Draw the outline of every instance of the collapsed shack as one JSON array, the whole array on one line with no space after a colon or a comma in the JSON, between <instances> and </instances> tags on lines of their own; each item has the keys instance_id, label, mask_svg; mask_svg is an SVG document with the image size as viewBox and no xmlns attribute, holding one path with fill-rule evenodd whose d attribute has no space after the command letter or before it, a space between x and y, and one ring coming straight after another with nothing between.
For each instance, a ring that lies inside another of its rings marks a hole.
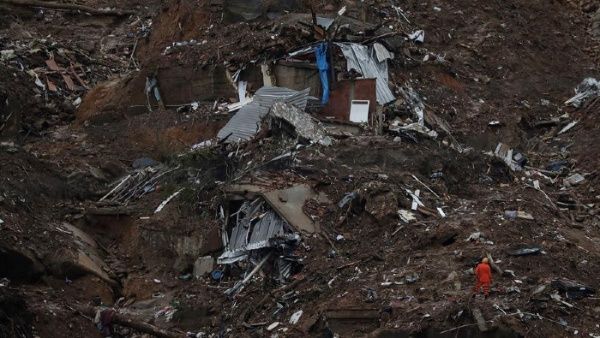
<instances>
[{"instance_id":1,"label":"collapsed shack","mask_svg":"<svg viewBox=\"0 0 600 338\"><path fill-rule=\"evenodd\" d=\"M276 101L282 101L293 105L300 109L304 110L307 104L309 89L298 91L280 87L261 87L255 94L252 101L243 106L218 133L218 139L227 143L236 143L252 139L260 129L260 124L263 118L268 114L269 110Z\"/></svg>"},{"instance_id":2,"label":"collapsed shack","mask_svg":"<svg viewBox=\"0 0 600 338\"><path fill-rule=\"evenodd\" d=\"M242 290L254 275L267 265L273 280L280 283L285 282L293 272L301 270L301 260L298 256L294 255L294 251L301 239L299 234L281 217L275 211L271 209L261 196L251 201L244 200L236 211L226 217L223 232L223 242L225 249L218 259L218 263L238 267L246 270L243 279L239 281L231 288L226 291L226 295L233 295ZM239 205L240 201L232 201L233 205Z\"/></svg>"}]
</instances>

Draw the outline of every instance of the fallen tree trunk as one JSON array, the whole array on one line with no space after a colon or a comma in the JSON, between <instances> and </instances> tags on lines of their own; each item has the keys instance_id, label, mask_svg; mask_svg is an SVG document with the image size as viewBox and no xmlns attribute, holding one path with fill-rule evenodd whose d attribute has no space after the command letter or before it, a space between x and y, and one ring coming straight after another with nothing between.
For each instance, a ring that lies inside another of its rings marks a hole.
<instances>
[{"instance_id":1,"label":"fallen tree trunk","mask_svg":"<svg viewBox=\"0 0 600 338\"><path fill-rule=\"evenodd\" d=\"M132 15L136 12L129 10L121 10L103 9L99 9L83 5L74 4L66 3L60 3L43 1L35 0L0 0L0 4L4 3L17 6L30 7L39 7L53 9L58 9L84 12L95 15L123 16L128 15Z\"/></svg>"},{"instance_id":2,"label":"fallen tree trunk","mask_svg":"<svg viewBox=\"0 0 600 338\"><path fill-rule=\"evenodd\" d=\"M140 332L145 333L161 338L181 338L185 336L185 335L181 333L177 333L165 330L139 320L134 319L130 318L123 314L117 312L113 318L113 323L119 325L133 329ZM74 310L79 312L84 315L94 318L96 314L97 309L93 307L89 306L77 305Z\"/></svg>"}]
</instances>

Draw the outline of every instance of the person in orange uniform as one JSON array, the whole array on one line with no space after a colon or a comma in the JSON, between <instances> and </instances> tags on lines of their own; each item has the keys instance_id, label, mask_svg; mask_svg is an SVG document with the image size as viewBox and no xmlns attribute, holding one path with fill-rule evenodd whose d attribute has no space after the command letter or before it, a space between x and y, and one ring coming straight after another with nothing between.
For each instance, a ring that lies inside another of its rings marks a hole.
<instances>
[{"instance_id":1,"label":"person in orange uniform","mask_svg":"<svg viewBox=\"0 0 600 338\"><path fill-rule=\"evenodd\" d=\"M489 295L490 286L492 281L492 275L490 266L488 258L483 258L481 263L478 264L475 269L476 283L473 296L475 296L480 289L482 289L485 296L486 297L490 296Z\"/></svg>"}]
</instances>

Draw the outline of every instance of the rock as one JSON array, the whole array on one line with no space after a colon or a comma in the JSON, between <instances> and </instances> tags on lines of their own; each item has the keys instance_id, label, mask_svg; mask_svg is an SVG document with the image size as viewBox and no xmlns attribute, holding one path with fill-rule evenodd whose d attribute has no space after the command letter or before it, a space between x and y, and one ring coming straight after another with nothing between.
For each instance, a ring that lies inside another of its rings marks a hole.
<instances>
[{"instance_id":1,"label":"rock","mask_svg":"<svg viewBox=\"0 0 600 338\"><path fill-rule=\"evenodd\" d=\"M205 256L203 257L199 257L194 264L194 269L193 273L196 279L198 279L209 273L213 270L215 266L215 262L213 257L209 256Z\"/></svg>"},{"instance_id":2,"label":"rock","mask_svg":"<svg viewBox=\"0 0 600 338\"><path fill-rule=\"evenodd\" d=\"M381 182L369 182L371 183L364 184L360 191L361 196L365 198L366 202L365 207L365 211L372 215L376 220L381 221L388 216L395 216L398 209L398 201L396 195L389 186Z\"/></svg>"},{"instance_id":3,"label":"rock","mask_svg":"<svg viewBox=\"0 0 600 338\"><path fill-rule=\"evenodd\" d=\"M191 261L188 256L179 256L175 261L173 265L173 270L180 274L183 274L191 270L192 266L192 265Z\"/></svg>"},{"instance_id":4,"label":"rock","mask_svg":"<svg viewBox=\"0 0 600 338\"><path fill-rule=\"evenodd\" d=\"M112 178L120 177L124 175L126 171L124 167L120 162L116 161L108 161L100 165L100 169L102 169L104 173L108 175Z\"/></svg>"},{"instance_id":5,"label":"rock","mask_svg":"<svg viewBox=\"0 0 600 338\"><path fill-rule=\"evenodd\" d=\"M186 236L175 236L175 251L177 255L182 256L189 255L187 256L196 257L202 254L201 252L204 242L204 238L201 234L197 233L193 233ZM162 238L162 240L172 240L170 239Z\"/></svg>"},{"instance_id":6,"label":"rock","mask_svg":"<svg viewBox=\"0 0 600 338\"><path fill-rule=\"evenodd\" d=\"M102 170L98 168L89 166L89 173L96 179L100 181L106 182L108 181Z\"/></svg>"}]
</instances>

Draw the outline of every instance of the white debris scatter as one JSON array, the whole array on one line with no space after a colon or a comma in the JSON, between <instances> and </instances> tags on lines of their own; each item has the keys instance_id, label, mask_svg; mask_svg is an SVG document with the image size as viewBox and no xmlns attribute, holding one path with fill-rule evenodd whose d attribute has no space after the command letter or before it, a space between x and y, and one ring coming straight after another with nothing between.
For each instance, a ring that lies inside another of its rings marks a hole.
<instances>
[{"instance_id":1,"label":"white debris scatter","mask_svg":"<svg viewBox=\"0 0 600 338\"><path fill-rule=\"evenodd\" d=\"M301 317L303 313L303 310L299 310L292 314L289 320L289 323L293 325L297 324Z\"/></svg>"}]
</instances>

